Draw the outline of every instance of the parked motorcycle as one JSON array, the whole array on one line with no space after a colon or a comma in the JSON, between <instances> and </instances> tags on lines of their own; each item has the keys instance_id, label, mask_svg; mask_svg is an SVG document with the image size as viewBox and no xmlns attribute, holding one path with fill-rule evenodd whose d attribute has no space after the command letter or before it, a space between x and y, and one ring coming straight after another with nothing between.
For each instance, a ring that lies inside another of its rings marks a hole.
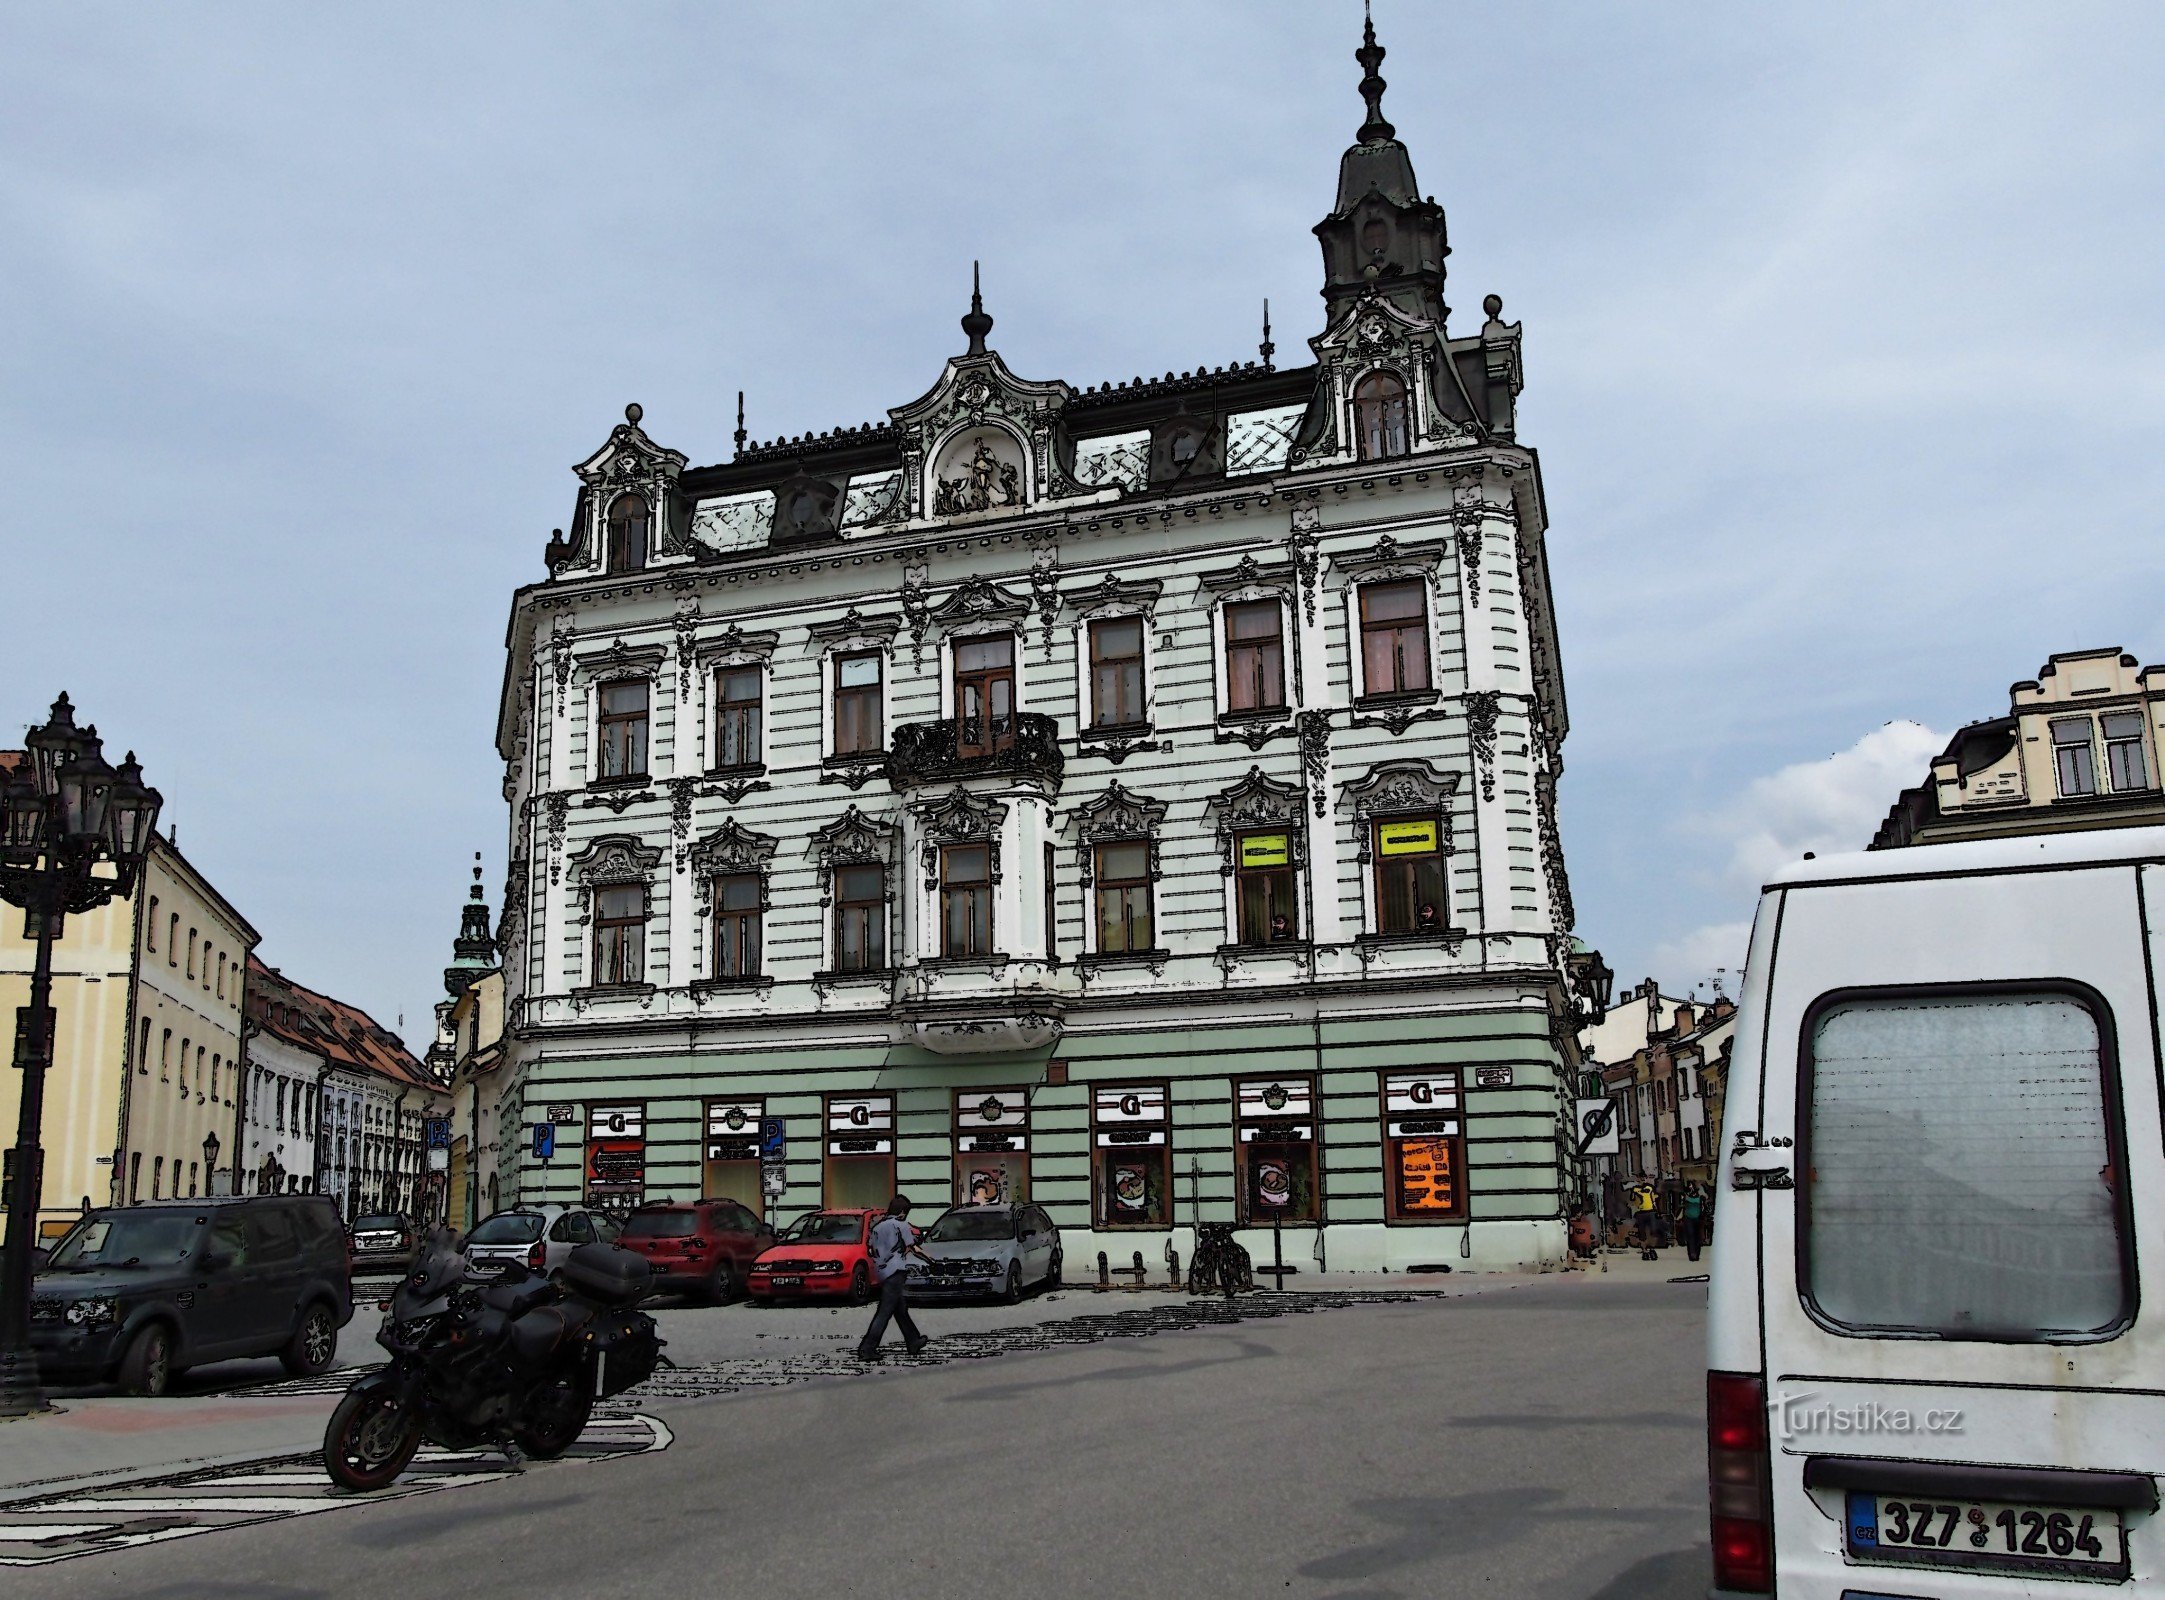
<instances>
[{"instance_id":1,"label":"parked motorcycle","mask_svg":"<svg viewBox=\"0 0 2165 1600\"><path fill-rule=\"evenodd\" d=\"M654 1319L634 1309L651 1290L651 1269L644 1257L603 1243L587 1244L571 1252L556 1283L515 1266L486 1286L466 1283L467 1264L452 1235L438 1232L394 1291L378 1340L391 1355L389 1364L354 1381L330 1419L322 1451L331 1480L353 1491L385 1488L405 1469L424 1440L454 1451L496 1446L515 1467L561 1455L578 1440L595 1400L613 1396L646 1379L663 1359Z\"/></svg>"}]
</instances>

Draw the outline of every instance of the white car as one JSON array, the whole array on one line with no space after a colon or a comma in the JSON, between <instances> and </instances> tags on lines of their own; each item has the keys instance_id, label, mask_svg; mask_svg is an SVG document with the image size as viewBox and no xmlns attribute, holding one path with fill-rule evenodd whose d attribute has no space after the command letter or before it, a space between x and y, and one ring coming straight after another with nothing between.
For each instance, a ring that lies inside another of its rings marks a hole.
<instances>
[{"instance_id":1,"label":"white car","mask_svg":"<svg viewBox=\"0 0 2165 1600\"><path fill-rule=\"evenodd\" d=\"M513 1207L493 1214L475 1227L464 1242L470 1278L494 1278L515 1262L538 1274L554 1275L577 1246L594 1242L614 1243L619 1233L618 1224L601 1213L552 1204Z\"/></svg>"}]
</instances>

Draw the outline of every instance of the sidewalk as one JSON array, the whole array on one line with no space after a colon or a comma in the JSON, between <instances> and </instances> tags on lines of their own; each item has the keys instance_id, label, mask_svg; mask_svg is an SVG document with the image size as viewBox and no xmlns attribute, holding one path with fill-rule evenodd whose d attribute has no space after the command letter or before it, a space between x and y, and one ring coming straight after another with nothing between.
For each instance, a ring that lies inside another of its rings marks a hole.
<instances>
[{"instance_id":1,"label":"sidewalk","mask_svg":"<svg viewBox=\"0 0 2165 1600\"><path fill-rule=\"evenodd\" d=\"M254 1399L232 1394L144 1399L101 1397L61 1400L57 1412L0 1423L0 1505L60 1490L312 1451L320 1448L326 1423L340 1395L324 1393L281 1399Z\"/></svg>"}]
</instances>

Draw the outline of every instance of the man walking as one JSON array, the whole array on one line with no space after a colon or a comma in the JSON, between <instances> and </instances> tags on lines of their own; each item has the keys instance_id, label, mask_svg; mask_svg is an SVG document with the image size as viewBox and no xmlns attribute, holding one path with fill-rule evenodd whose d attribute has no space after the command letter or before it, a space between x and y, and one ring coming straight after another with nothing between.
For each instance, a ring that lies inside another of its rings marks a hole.
<instances>
[{"instance_id":1,"label":"man walking","mask_svg":"<svg viewBox=\"0 0 2165 1600\"><path fill-rule=\"evenodd\" d=\"M879 1302L869 1328L854 1352L860 1361L880 1361L879 1346L891 1319L900 1329L908 1355L917 1356L928 1341L918 1330L908 1311L907 1289L912 1257L929 1260L918 1245L918 1231L906 1220L911 1207L908 1197L898 1194L891 1199L886 1214L872 1228L869 1251L879 1279Z\"/></svg>"},{"instance_id":2,"label":"man walking","mask_svg":"<svg viewBox=\"0 0 2165 1600\"><path fill-rule=\"evenodd\" d=\"M1706 1196L1700 1185L1694 1183L1687 1190L1682 1202L1682 1228L1689 1259L1694 1262L1698 1261L1704 1240L1704 1218L1706 1206Z\"/></svg>"}]
</instances>

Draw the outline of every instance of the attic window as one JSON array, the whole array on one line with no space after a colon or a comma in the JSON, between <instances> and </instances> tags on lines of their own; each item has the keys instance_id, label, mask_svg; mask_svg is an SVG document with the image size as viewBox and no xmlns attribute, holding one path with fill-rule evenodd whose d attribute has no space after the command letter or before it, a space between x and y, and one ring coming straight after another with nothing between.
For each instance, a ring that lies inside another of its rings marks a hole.
<instances>
[{"instance_id":1,"label":"attic window","mask_svg":"<svg viewBox=\"0 0 2165 1600\"><path fill-rule=\"evenodd\" d=\"M1393 371L1376 371L1363 378L1355 387L1353 401L1357 453L1360 460L1377 460L1406 455L1409 449L1407 389L1403 380Z\"/></svg>"},{"instance_id":2,"label":"attic window","mask_svg":"<svg viewBox=\"0 0 2165 1600\"><path fill-rule=\"evenodd\" d=\"M648 558L650 511L645 497L637 493L627 493L618 497L610 507L608 518L608 571L615 572L637 570L645 566Z\"/></svg>"}]
</instances>

